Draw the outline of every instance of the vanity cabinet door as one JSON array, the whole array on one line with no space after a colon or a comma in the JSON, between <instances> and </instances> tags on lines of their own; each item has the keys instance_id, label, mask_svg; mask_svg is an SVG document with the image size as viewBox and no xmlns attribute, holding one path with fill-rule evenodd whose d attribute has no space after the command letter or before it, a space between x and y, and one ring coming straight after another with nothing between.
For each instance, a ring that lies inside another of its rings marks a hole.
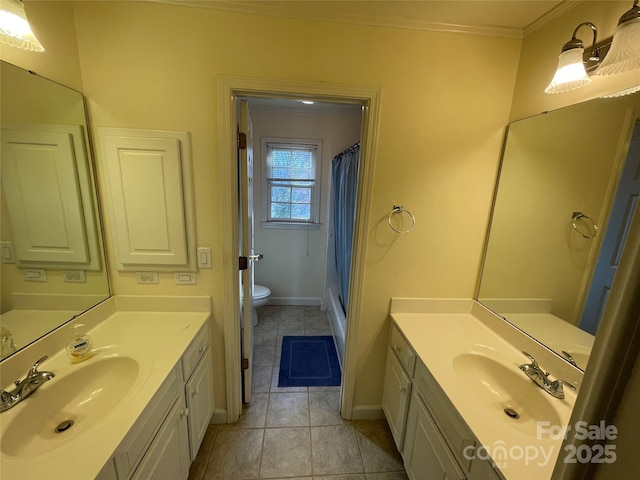
<instances>
[{"instance_id":1,"label":"vanity cabinet door","mask_svg":"<svg viewBox=\"0 0 640 480\"><path fill-rule=\"evenodd\" d=\"M407 473L411 480L439 479L454 480L465 480L465 476L453 457L449 448L424 405L417 396L413 395L409 409L403 456Z\"/></svg>"},{"instance_id":2,"label":"vanity cabinet door","mask_svg":"<svg viewBox=\"0 0 640 480\"><path fill-rule=\"evenodd\" d=\"M211 357L208 352L203 357L188 381L185 386L185 393L188 412L189 439L190 457L192 461L194 460L205 434L213 412L212 373Z\"/></svg>"},{"instance_id":3,"label":"vanity cabinet door","mask_svg":"<svg viewBox=\"0 0 640 480\"><path fill-rule=\"evenodd\" d=\"M178 398L161 428L131 480L186 480L189 474L190 460L188 444L187 417L183 398Z\"/></svg>"},{"instance_id":4,"label":"vanity cabinet door","mask_svg":"<svg viewBox=\"0 0 640 480\"><path fill-rule=\"evenodd\" d=\"M391 348L388 351L383 393L382 406L394 440L399 450L402 451L407 413L411 391L411 380L404 370L401 363Z\"/></svg>"}]
</instances>

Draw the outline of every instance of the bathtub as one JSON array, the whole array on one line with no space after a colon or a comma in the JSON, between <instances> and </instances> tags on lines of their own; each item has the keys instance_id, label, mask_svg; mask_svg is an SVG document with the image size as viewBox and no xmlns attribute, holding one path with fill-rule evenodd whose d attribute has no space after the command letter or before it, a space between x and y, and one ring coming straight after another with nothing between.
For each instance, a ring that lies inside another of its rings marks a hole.
<instances>
[{"instance_id":1,"label":"bathtub","mask_svg":"<svg viewBox=\"0 0 640 480\"><path fill-rule=\"evenodd\" d=\"M334 339L335 344L341 367L342 369L343 367L346 331L346 317L341 305L339 298L338 287L333 287L329 289L328 296L327 311Z\"/></svg>"}]
</instances>

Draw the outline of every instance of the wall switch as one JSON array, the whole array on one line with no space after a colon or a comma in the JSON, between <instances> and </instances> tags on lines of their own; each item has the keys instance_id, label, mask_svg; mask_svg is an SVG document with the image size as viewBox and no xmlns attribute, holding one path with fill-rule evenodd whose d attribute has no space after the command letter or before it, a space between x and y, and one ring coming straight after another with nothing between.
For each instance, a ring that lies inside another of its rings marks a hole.
<instances>
[{"instance_id":1,"label":"wall switch","mask_svg":"<svg viewBox=\"0 0 640 480\"><path fill-rule=\"evenodd\" d=\"M159 280L158 273L156 272L136 272L137 284L158 284Z\"/></svg>"},{"instance_id":2,"label":"wall switch","mask_svg":"<svg viewBox=\"0 0 640 480\"><path fill-rule=\"evenodd\" d=\"M13 255L12 247L11 242L7 241L3 241L2 243L1 241L1 249L2 263L15 263L15 259Z\"/></svg>"},{"instance_id":3,"label":"wall switch","mask_svg":"<svg viewBox=\"0 0 640 480\"><path fill-rule=\"evenodd\" d=\"M210 247L197 247L197 259L198 267L208 269L212 268L212 252Z\"/></svg>"},{"instance_id":4,"label":"wall switch","mask_svg":"<svg viewBox=\"0 0 640 480\"><path fill-rule=\"evenodd\" d=\"M37 282L47 282L47 277L45 269L30 269L23 272L23 277L25 281Z\"/></svg>"},{"instance_id":5,"label":"wall switch","mask_svg":"<svg viewBox=\"0 0 640 480\"><path fill-rule=\"evenodd\" d=\"M196 284L196 274L192 272L179 272L174 275L176 285L191 285Z\"/></svg>"},{"instance_id":6,"label":"wall switch","mask_svg":"<svg viewBox=\"0 0 640 480\"><path fill-rule=\"evenodd\" d=\"M85 271L80 270L76 271L64 271L62 274L64 282L77 283L86 283L86 276Z\"/></svg>"}]
</instances>

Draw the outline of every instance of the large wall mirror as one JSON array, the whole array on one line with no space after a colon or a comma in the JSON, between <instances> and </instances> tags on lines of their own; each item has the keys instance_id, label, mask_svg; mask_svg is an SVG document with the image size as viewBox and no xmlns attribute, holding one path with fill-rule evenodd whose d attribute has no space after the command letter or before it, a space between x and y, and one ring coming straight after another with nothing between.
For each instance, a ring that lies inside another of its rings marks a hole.
<instances>
[{"instance_id":1,"label":"large wall mirror","mask_svg":"<svg viewBox=\"0 0 640 480\"><path fill-rule=\"evenodd\" d=\"M5 358L110 296L96 198L93 164L90 151L83 94L2 61L0 65L1 175L1 205L0 232L2 252L0 262L2 350L0 358Z\"/></svg>"},{"instance_id":2,"label":"large wall mirror","mask_svg":"<svg viewBox=\"0 0 640 480\"><path fill-rule=\"evenodd\" d=\"M515 122L508 127L478 295L479 301L581 369L585 368L614 276L618 258L626 240L626 228L634 214L640 193L640 92L627 96L597 99Z\"/></svg>"}]
</instances>

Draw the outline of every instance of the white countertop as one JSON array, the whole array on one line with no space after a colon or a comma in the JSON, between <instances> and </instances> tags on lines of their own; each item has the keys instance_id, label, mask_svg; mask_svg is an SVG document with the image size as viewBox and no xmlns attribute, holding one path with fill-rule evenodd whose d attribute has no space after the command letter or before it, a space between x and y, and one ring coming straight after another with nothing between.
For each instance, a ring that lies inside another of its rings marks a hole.
<instances>
[{"instance_id":1,"label":"white countertop","mask_svg":"<svg viewBox=\"0 0 640 480\"><path fill-rule=\"evenodd\" d=\"M74 371L110 356L120 356L131 357L137 361L139 370L134 384L119 403L103 418L99 419L85 432L78 428L76 437L72 429L65 433L67 436L63 445L37 456L25 457L14 451L11 456L2 450L0 473L3 480L45 479L49 480L75 478L92 479L99 473L181 357L197 333L209 318L210 313L201 311L179 312L117 311L88 331L93 340L94 356L80 364L71 364L64 349L52 352L47 360L40 366L39 370L52 371L56 376L33 393L32 397L46 395L47 389ZM30 397L14 407L0 414L0 428L4 436L12 422L29 403ZM3 389L10 389L10 379L3 370Z\"/></svg>"},{"instance_id":2,"label":"white countertop","mask_svg":"<svg viewBox=\"0 0 640 480\"><path fill-rule=\"evenodd\" d=\"M568 425L576 395L567 388L565 400L553 398L525 377L518 367L524 363L529 363L522 353L470 313L459 313L466 308L456 308L457 313L416 313L416 308L407 309L415 313L404 313L392 308L391 316L399 328L481 444L489 450L504 446L509 453L503 461L496 462L505 478L510 480L549 479L560 451L561 439L540 438L530 435L531 424L522 430L515 426L514 421L506 416L487 414L487 404L476 400L473 389L468 384L469 380L460 376L454 367L454 358L460 354L475 353L488 356L527 380L534 387L525 394L543 396L540 401L549 400L563 425ZM536 460L527 462L514 458L521 449L528 449L533 453L534 449L548 459L545 464L542 456Z\"/></svg>"}]
</instances>

